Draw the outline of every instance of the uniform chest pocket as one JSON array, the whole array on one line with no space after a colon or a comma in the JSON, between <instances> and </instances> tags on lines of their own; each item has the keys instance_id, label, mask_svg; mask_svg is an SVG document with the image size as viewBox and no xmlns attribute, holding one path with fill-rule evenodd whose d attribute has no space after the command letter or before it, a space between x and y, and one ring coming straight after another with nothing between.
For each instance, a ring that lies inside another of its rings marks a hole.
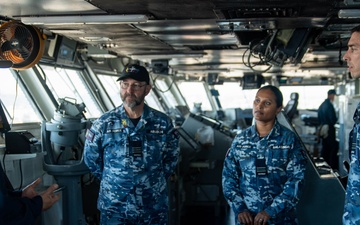
<instances>
[{"instance_id":1,"label":"uniform chest pocket","mask_svg":"<svg viewBox=\"0 0 360 225\"><path fill-rule=\"evenodd\" d=\"M147 133L146 136L146 141L150 144L154 145L157 144L161 144L161 145L166 142L166 135L159 133Z\"/></svg>"},{"instance_id":2,"label":"uniform chest pocket","mask_svg":"<svg viewBox=\"0 0 360 225\"><path fill-rule=\"evenodd\" d=\"M165 144L166 146L166 140L165 135L159 134L146 134L146 139L145 143L146 149L146 160L148 163L153 162L159 162L163 159L161 159L162 152L164 149Z\"/></svg>"},{"instance_id":3,"label":"uniform chest pocket","mask_svg":"<svg viewBox=\"0 0 360 225\"><path fill-rule=\"evenodd\" d=\"M285 170L288 162L288 150L284 149L273 149L270 151L269 158L269 162L268 160L269 166L270 167L272 167L272 169L279 170L277 169Z\"/></svg>"},{"instance_id":4,"label":"uniform chest pocket","mask_svg":"<svg viewBox=\"0 0 360 225\"><path fill-rule=\"evenodd\" d=\"M257 157L255 152L250 150L240 150L239 154L240 158L240 165L242 169L244 172L252 170L255 170L255 161Z\"/></svg>"},{"instance_id":5,"label":"uniform chest pocket","mask_svg":"<svg viewBox=\"0 0 360 225\"><path fill-rule=\"evenodd\" d=\"M104 143L108 144L111 143L115 142L115 143L120 145L122 144L126 144L127 140L127 132L123 129L110 129L112 130L107 130L107 131L104 135Z\"/></svg>"},{"instance_id":6,"label":"uniform chest pocket","mask_svg":"<svg viewBox=\"0 0 360 225\"><path fill-rule=\"evenodd\" d=\"M107 132L104 136L103 146L105 151L108 155L109 156L117 158L122 157L126 157L127 151L126 151L128 143L127 136L128 135L124 132L119 131L115 132Z\"/></svg>"},{"instance_id":7,"label":"uniform chest pocket","mask_svg":"<svg viewBox=\"0 0 360 225\"><path fill-rule=\"evenodd\" d=\"M256 154L252 151L246 150L239 150L239 152L240 160L245 161L250 160L252 158L256 158Z\"/></svg>"}]
</instances>

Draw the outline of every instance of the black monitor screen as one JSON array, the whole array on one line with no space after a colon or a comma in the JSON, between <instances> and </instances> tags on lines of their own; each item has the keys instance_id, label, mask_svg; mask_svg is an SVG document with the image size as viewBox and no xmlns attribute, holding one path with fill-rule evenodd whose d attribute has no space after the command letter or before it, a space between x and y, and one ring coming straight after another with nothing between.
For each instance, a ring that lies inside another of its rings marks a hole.
<instances>
[{"instance_id":1,"label":"black monitor screen","mask_svg":"<svg viewBox=\"0 0 360 225\"><path fill-rule=\"evenodd\" d=\"M288 29L280 30L277 36L277 41L283 44L281 44L277 46L278 49L283 52L286 56L290 58L290 62L293 63L299 63L304 55L308 48L308 46L311 42L313 38L313 37L317 35L319 31L318 29L310 28L297 28L295 29Z\"/></svg>"},{"instance_id":2,"label":"black monitor screen","mask_svg":"<svg viewBox=\"0 0 360 225\"><path fill-rule=\"evenodd\" d=\"M11 129L5 114L1 100L0 101L0 133L4 133L8 132Z\"/></svg>"},{"instance_id":3,"label":"black monitor screen","mask_svg":"<svg viewBox=\"0 0 360 225\"><path fill-rule=\"evenodd\" d=\"M261 86L264 82L264 77L261 75L260 74L244 73L242 84L243 89L257 89L261 87Z\"/></svg>"},{"instance_id":4,"label":"black monitor screen","mask_svg":"<svg viewBox=\"0 0 360 225\"><path fill-rule=\"evenodd\" d=\"M66 38L61 36L62 37L58 37L58 40L56 44L56 63L60 64L61 65L73 65L75 60L76 49L77 47L77 42L74 40Z\"/></svg>"}]
</instances>

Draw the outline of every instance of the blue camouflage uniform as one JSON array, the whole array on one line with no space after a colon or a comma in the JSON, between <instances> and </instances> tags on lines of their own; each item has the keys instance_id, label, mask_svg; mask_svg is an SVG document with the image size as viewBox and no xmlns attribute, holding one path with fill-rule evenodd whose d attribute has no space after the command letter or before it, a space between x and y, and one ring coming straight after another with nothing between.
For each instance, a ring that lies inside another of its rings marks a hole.
<instances>
[{"instance_id":1,"label":"blue camouflage uniform","mask_svg":"<svg viewBox=\"0 0 360 225\"><path fill-rule=\"evenodd\" d=\"M350 134L350 139L349 137L350 144L349 148L351 152L350 155L351 160L350 165L350 170L348 176L348 180L346 190L345 203L344 207L343 222L344 225L356 225L360 224L360 142L360 103L359 103L356 110L353 118L355 123L353 128Z\"/></svg>"},{"instance_id":2,"label":"blue camouflage uniform","mask_svg":"<svg viewBox=\"0 0 360 225\"><path fill-rule=\"evenodd\" d=\"M306 154L300 142L295 133L281 125L276 121L274 126L268 136L260 138L256 130L255 126L251 126L236 136L226 156L223 169L222 182L224 196L234 212L236 224L240 224L236 216L241 212L247 211L254 215L264 210L272 217L268 222L269 225L276 225L297 224L296 213L295 207L299 200L304 181L304 174L307 161ZM260 166L255 163L264 162L264 166Z\"/></svg>"},{"instance_id":3,"label":"blue camouflage uniform","mask_svg":"<svg viewBox=\"0 0 360 225\"><path fill-rule=\"evenodd\" d=\"M126 224L144 224L159 225L167 224L168 205L167 186L167 180L172 175L177 164L179 153L179 136L169 117L162 113L151 108L145 104L143 113L136 127L133 124L127 115L122 105L106 113L96 120L86 135L84 158L86 164L94 175L101 181L100 186L98 202L98 208L101 213L101 225Z\"/></svg>"}]
</instances>

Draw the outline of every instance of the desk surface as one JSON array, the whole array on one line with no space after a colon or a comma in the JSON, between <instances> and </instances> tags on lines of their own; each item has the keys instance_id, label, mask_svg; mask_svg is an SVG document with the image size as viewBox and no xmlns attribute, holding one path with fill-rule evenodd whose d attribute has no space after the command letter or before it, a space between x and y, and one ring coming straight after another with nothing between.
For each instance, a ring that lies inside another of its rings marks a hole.
<instances>
[{"instance_id":1,"label":"desk surface","mask_svg":"<svg viewBox=\"0 0 360 225\"><path fill-rule=\"evenodd\" d=\"M37 156L37 153L28 153L24 154L7 154L5 155L5 159L6 161L17 160L25 159L34 158ZM1 160L4 155L5 151L5 146L6 145L0 144L0 154Z\"/></svg>"}]
</instances>

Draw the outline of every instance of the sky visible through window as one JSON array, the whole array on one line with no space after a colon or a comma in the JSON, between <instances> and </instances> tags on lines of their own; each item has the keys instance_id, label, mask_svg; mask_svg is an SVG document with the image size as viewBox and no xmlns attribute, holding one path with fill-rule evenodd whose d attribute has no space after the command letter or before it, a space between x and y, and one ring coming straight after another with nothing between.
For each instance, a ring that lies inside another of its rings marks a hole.
<instances>
[{"instance_id":1,"label":"sky visible through window","mask_svg":"<svg viewBox=\"0 0 360 225\"><path fill-rule=\"evenodd\" d=\"M66 69L56 70L51 67L41 66L47 75L47 83L57 99L67 97L76 99L77 103L85 102L87 112L87 118L94 118L99 117L102 113L83 82L78 72L74 70L64 70ZM31 102L25 95L9 69L1 69L2 77L1 81L2 87L0 90L0 98L5 106L9 122L16 123L39 122L41 120L35 110ZM215 85L214 87L219 93L219 98L222 109L233 108L239 108L243 109L252 108L253 100L257 91L256 89L248 90L243 90L239 83L233 82L229 82L222 85ZM316 110L327 97L327 91L334 86L322 86L280 86L284 99L284 106L290 100L290 96L293 91L299 93L299 102L298 109L303 109ZM193 109L195 103L201 103L202 110L209 111L213 110L206 93L203 82L179 82L178 86L190 109ZM108 92L110 97L116 106L121 104L118 81L116 83L116 77L98 75L101 81ZM158 110L163 111L161 105L159 105L155 95L151 92L146 98L147 103ZM166 103L172 106L176 105L176 101L169 91L162 94ZM166 88L165 82L157 81L157 87L162 90Z\"/></svg>"},{"instance_id":2,"label":"sky visible through window","mask_svg":"<svg viewBox=\"0 0 360 225\"><path fill-rule=\"evenodd\" d=\"M298 109L304 109L317 110L320 105L327 97L327 90L335 88L332 86L318 85L320 86L279 86L284 98L283 104L285 106L290 99L291 93L295 92L299 93L299 102ZM215 89L218 90L220 103L223 109L232 108L239 108L243 109L252 108L253 101L256 95L257 89L243 90L239 83L234 82L231 82L220 85L215 85ZM202 82L181 82L179 87L190 109L192 109L195 103L202 102L202 110L212 110L203 86ZM195 89L197 93L193 93Z\"/></svg>"}]
</instances>

